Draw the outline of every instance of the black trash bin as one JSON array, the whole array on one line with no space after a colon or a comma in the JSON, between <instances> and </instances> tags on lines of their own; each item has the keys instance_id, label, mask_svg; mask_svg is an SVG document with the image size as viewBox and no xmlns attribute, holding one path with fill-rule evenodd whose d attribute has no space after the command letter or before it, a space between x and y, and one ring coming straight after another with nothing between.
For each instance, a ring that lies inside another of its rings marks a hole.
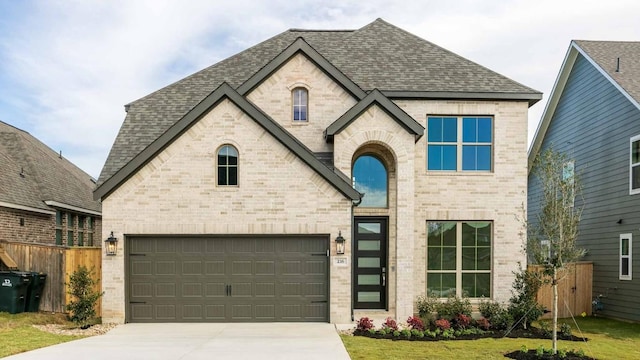
<instances>
[{"instance_id":1,"label":"black trash bin","mask_svg":"<svg viewBox=\"0 0 640 360\"><path fill-rule=\"evenodd\" d=\"M46 280L47 274L43 273L33 272L29 274L31 274L32 278L32 283L28 288L27 295L26 299L25 312L38 312L42 295Z\"/></svg>"},{"instance_id":2,"label":"black trash bin","mask_svg":"<svg viewBox=\"0 0 640 360\"><path fill-rule=\"evenodd\" d=\"M24 312L27 298L27 292L32 280L32 273L24 272L1 271L0 274L0 311L14 314Z\"/></svg>"}]
</instances>

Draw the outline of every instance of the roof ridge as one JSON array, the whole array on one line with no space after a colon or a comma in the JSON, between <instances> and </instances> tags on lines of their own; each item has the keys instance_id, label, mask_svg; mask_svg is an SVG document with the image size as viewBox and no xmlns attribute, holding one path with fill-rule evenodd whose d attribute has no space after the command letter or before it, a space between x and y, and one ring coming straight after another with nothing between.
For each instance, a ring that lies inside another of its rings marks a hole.
<instances>
[{"instance_id":1,"label":"roof ridge","mask_svg":"<svg viewBox=\"0 0 640 360\"><path fill-rule=\"evenodd\" d=\"M10 124L1 120L0 119L0 123L16 130L24 133L29 134L29 132L27 131Z\"/></svg>"}]
</instances>

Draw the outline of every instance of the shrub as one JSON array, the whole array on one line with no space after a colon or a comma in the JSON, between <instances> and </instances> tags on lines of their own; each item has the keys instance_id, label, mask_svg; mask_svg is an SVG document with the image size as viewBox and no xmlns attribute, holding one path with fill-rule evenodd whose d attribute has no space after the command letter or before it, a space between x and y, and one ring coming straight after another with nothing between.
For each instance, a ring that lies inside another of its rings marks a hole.
<instances>
[{"instance_id":1,"label":"shrub","mask_svg":"<svg viewBox=\"0 0 640 360\"><path fill-rule=\"evenodd\" d=\"M493 301L487 301L481 300L478 309L481 315L486 319L491 320L495 316L500 314L506 310L500 303Z\"/></svg>"},{"instance_id":2,"label":"shrub","mask_svg":"<svg viewBox=\"0 0 640 360\"><path fill-rule=\"evenodd\" d=\"M364 331L368 330L373 329L374 325L373 324L373 320L372 320L367 317L363 317L358 320L357 323L356 329L360 331Z\"/></svg>"},{"instance_id":3,"label":"shrub","mask_svg":"<svg viewBox=\"0 0 640 360\"><path fill-rule=\"evenodd\" d=\"M446 319L442 318L435 321L435 325L440 329L442 330L446 330L450 329L450 322Z\"/></svg>"},{"instance_id":4,"label":"shrub","mask_svg":"<svg viewBox=\"0 0 640 360\"><path fill-rule=\"evenodd\" d=\"M446 302L442 304L438 307L438 315L442 318L450 320L454 319L455 316L462 314L470 316L472 311L472 307L468 298L460 298L455 296L447 298Z\"/></svg>"},{"instance_id":5,"label":"shrub","mask_svg":"<svg viewBox=\"0 0 640 360\"><path fill-rule=\"evenodd\" d=\"M482 300L479 305L479 311L482 315L494 329L498 330L502 330L510 328L513 324L513 317L507 310L504 306L497 302L491 301L486 301Z\"/></svg>"},{"instance_id":6,"label":"shrub","mask_svg":"<svg viewBox=\"0 0 640 360\"><path fill-rule=\"evenodd\" d=\"M437 297L428 295L426 296L419 296L416 303L418 311L419 316L423 319L427 319L431 322L434 318L434 314L438 312L438 308L440 304L440 302Z\"/></svg>"},{"instance_id":7,"label":"shrub","mask_svg":"<svg viewBox=\"0 0 640 360\"><path fill-rule=\"evenodd\" d=\"M72 296L72 300L66 306L66 310L71 312L69 318L77 325L84 328L88 327L90 322L96 316L95 306L98 300L103 294L103 293L94 290L94 286L99 282L92 277L93 269L89 270L84 265L77 268L70 276L68 286L68 294Z\"/></svg>"},{"instance_id":8,"label":"shrub","mask_svg":"<svg viewBox=\"0 0 640 360\"><path fill-rule=\"evenodd\" d=\"M562 323L560 326L559 330L561 335L567 337L571 337L572 335L572 330L571 326L567 323Z\"/></svg>"},{"instance_id":9,"label":"shrub","mask_svg":"<svg viewBox=\"0 0 640 360\"><path fill-rule=\"evenodd\" d=\"M481 329L485 330L489 330L491 326L491 325L488 319L484 317L477 319L476 322L477 326Z\"/></svg>"},{"instance_id":10,"label":"shrub","mask_svg":"<svg viewBox=\"0 0 640 360\"><path fill-rule=\"evenodd\" d=\"M536 296L539 289L542 283L535 273L529 271L521 268L518 272L514 272L515 278L512 287L512 296L507 310L515 322L520 326L525 329L529 328L532 322L538 320L544 313L544 307L537 303Z\"/></svg>"},{"instance_id":11,"label":"shrub","mask_svg":"<svg viewBox=\"0 0 640 360\"><path fill-rule=\"evenodd\" d=\"M425 328L423 321L417 316L413 316L408 318L407 323L409 327L413 330L416 330L423 331Z\"/></svg>"},{"instance_id":12,"label":"shrub","mask_svg":"<svg viewBox=\"0 0 640 360\"><path fill-rule=\"evenodd\" d=\"M394 330L394 333L397 329L398 331L398 326L395 320L390 317L387 317L385 321L382 325L383 328L388 329Z\"/></svg>"},{"instance_id":13,"label":"shrub","mask_svg":"<svg viewBox=\"0 0 640 360\"><path fill-rule=\"evenodd\" d=\"M470 326L472 319L469 315L461 314L457 314L454 319L455 327L459 329L464 329Z\"/></svg>"}]
</instances>

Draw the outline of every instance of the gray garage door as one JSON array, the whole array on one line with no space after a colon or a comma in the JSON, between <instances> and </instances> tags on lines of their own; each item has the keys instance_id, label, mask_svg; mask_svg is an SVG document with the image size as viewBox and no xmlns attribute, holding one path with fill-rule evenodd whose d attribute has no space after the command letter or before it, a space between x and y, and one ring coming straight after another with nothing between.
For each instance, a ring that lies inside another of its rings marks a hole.
<instances>
[{"instance_id":1,"label":"gray garage door","mask_svg":"<svg viewBox=\"0 0 640 360\"><path fill-rule=\"evenodd\" d=\"M127 297L128 301L127 321L132 322L328 322L328 236L299 236L257 237L128 237Z\"/></svg>"}]
</instances>

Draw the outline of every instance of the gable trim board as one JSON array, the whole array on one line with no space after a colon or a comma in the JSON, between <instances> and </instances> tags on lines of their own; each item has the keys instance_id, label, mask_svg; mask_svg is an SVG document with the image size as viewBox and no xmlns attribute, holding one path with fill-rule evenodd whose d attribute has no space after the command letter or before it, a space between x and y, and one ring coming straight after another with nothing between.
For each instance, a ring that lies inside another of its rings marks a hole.
<instances>
[{"instance_id":1,"label":"gable trim board","mask_svg":"<svg viewBox=\"0 0 640 360\"><path fill-rule=\"evenodd\" d=\"M528 156L528 167L529 173L532 169L533 163L541 147L552 118L555 113L558 104L578 56L581 55L609 82L626 98L637 108L640 110L640 103L623 88L592 58L574 41L572 41L566 55L556 80L552 89L553 89L535 133Z\"/></svg>"},{"instance_id":2,"label":"gable trim board","mask_svg":"<svg viewBox=\"0 0 640 360\"><path fill-rule=\"evenodd\" d=\"M327 127L324 133L325 138L328 142L332 142L334 135L340 132L345 128L359 116L374 104L379 106L390 116L409 132L415 135L416 143L424 133L425 128L381 93L378 89L375 89L355 105L337 120Z\"/></svg>"},{"instance_id":3,"label":"gable trim board","mask_svg":"<svg viewBox=\"0 0 640 360\"><path fill-rule=\"evenodd\" d=\"M118 171L95 190L93 199L104 199L112 192L133 175L143 166L174 141L210 110L225 98L230 100L309 166L345 196L353 201L359 201L362 195L352 187L350 183L335 171L325 165L315 157L313 153L267 115L257 108L231 87L228 83L224 82L215 90L191 110L187 114Z\"/></svg>"},{"instance_id":4,"label":"gable trim board","mask_svg":"<svg viewBox=\"0 0 640 360\"><path fill-rule=\"evenodd\" d=\"M366 92L363 90L350 79L341 72L305 41L302 37L298 37L294 42L279 54L271 61L247 80L238 89L238 93L244 96L254 89L267 78L297 54L302 53L339 84L348 92L357 99L360 100L366 96Z\"/></svg>"}]
</instances>

